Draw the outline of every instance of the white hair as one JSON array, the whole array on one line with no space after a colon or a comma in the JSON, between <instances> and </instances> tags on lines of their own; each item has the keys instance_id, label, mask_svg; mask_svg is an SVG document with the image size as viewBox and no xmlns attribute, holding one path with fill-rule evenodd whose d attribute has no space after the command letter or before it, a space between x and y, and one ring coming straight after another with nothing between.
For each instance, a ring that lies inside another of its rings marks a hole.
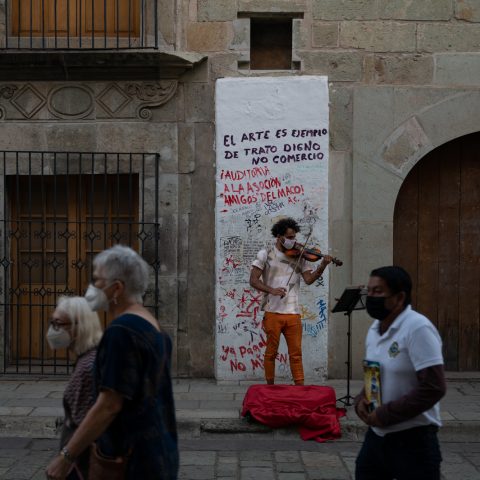
<instances>
[{"instance_id":1,"label":"white hair","mask_svg":"<svg viewBox=\"0 0 480 480\"><path fill-rule=\"evenodd\" d=\"M57 308L66 314L72 322L72 337L74 337L73 350L78 356L92 348L96 347L99 343L103 333L99 318L96 312L92 311L84 297L71 297L63 296L58 299Z\"/></svg>"},{"instance_id":2,"label":"white hair","mask_svg":"<svg viewBox=\"0 0 480 480\"><path fill-rule=\"evenodd\" d=\"M129 247L120 245L116 245L99 253L94 259L93 263L94 267L101 269L103 276L110 281L120 280L124 283L126 295L133 298L139 303L144 303L142 298L146 291L148 285L149 267L147 263L139 254Z\"/></svg>"}]
</instances>

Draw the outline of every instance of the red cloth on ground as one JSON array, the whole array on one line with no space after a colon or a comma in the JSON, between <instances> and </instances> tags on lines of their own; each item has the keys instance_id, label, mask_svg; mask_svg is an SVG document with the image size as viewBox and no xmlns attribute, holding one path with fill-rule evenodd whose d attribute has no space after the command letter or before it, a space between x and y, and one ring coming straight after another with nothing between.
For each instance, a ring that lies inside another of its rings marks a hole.
<instances>
[{"instance_id":1,"label":"red cloth on ground","mask_svg":"<svg viewBox=\"0 0 480 480\"><path fill-rule=\"evenodd\" d=\"M302 440L314 439L318 442L340 438L341 434L339 419L345 415L345 408L336 408L336 397L334 388L326 386L259 385L251 385L247 391L242 406L242 416L250 415L259 422L273 428L298 425Z\"/></svg>"}]
</instances>

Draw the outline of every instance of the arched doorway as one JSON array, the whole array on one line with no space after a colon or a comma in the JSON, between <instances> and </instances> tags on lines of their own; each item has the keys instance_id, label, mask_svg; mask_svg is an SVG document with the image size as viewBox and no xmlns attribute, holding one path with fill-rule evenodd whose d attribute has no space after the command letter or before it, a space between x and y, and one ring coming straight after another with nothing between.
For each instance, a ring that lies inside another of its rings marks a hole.
<instances>
[{"instance_id":1,"label":"arched doorway","mask_svg":"<svg viewBox=\"0 0 480 480\"><path fill-rule=\"evenodd\" d=\"M439 330L443 340L446 369L456 371L480 371L480 147L480 133L474 133L454 140L433 150L417 163L404 180L395 204L393 245L394 249L394 263L403 266L411 273L413 281L413 307L432 320Z\"/></svg>"}]
</instances>

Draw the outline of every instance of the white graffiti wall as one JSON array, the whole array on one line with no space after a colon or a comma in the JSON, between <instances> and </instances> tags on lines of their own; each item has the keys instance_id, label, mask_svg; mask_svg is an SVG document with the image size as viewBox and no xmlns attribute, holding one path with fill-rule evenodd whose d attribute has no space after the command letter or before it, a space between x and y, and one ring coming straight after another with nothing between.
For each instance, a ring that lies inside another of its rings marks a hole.
<instances>
[{"instance_id":1,"label":"white graffiti wall","mask_svg":"<svg viewBox=\"0 0 480 480\"><path fill-rule=\"evenodd\" d=\"M261 327L262 317L260 306L263 294L249 286L250 267L259 249L272 247L274 242L270 231L273 224L283 216L291 216L301 225L301 231L297 237L300 242L311 232L308 246L316 246L324 252L328 252L328 148L329 144L328 91L327 77L300 76L296 77L256 78L226 78L217 81L216 88L216 341L215 367L217 380L264 380L263 358L266 339ZM302 309L304 370L307 379L325 379L327 367L328 274L315 284L308 286L302 283L300 301ZM276 378L287 383L291 377L286 346L283 337L276 363Z\"/></svg>"}]
</instances>

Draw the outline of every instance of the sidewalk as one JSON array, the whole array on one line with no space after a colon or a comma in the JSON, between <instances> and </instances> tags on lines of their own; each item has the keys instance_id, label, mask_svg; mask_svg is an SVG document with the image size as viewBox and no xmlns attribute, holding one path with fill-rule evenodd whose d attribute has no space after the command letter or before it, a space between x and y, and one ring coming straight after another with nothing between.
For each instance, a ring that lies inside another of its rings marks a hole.
<instances>
[{"instance_id":1,"label":"sidewalk","mask_svg":"<svg viewBox=\"0 0 480 480\"><path fill-rule=\"evenodd\" d=\"M217 382L212 379L175 379L174 384L174 392L178 426L180 437L186 439L213 438L222 433L245 435L260 434L279 439L298 436L296 429L278 429L274 431L260 424L251 423L240 417L239 413L245 393L250 385L258 382ZM9 437L52 438L56 437L56 422L63 417L62 398L67 379L38 378L34 379L4 376L0 376L0 437ZM441 412L444 425L439 436L445 441L466 442L480 439L480 373L466 373L451 373L447 375L448 387L447 396L441 401ZM356 416L352 407L347 407L347 416L341 419L343 441L356 441L361 439L366 427ZM337 399L346 395L347 380L328 380L325 384L335 388ZM354 395L361 389L362 381L355 380L350 382L350 394ZM338 402L339 407L344 405Z\"/></svg>"}]
</instances>

